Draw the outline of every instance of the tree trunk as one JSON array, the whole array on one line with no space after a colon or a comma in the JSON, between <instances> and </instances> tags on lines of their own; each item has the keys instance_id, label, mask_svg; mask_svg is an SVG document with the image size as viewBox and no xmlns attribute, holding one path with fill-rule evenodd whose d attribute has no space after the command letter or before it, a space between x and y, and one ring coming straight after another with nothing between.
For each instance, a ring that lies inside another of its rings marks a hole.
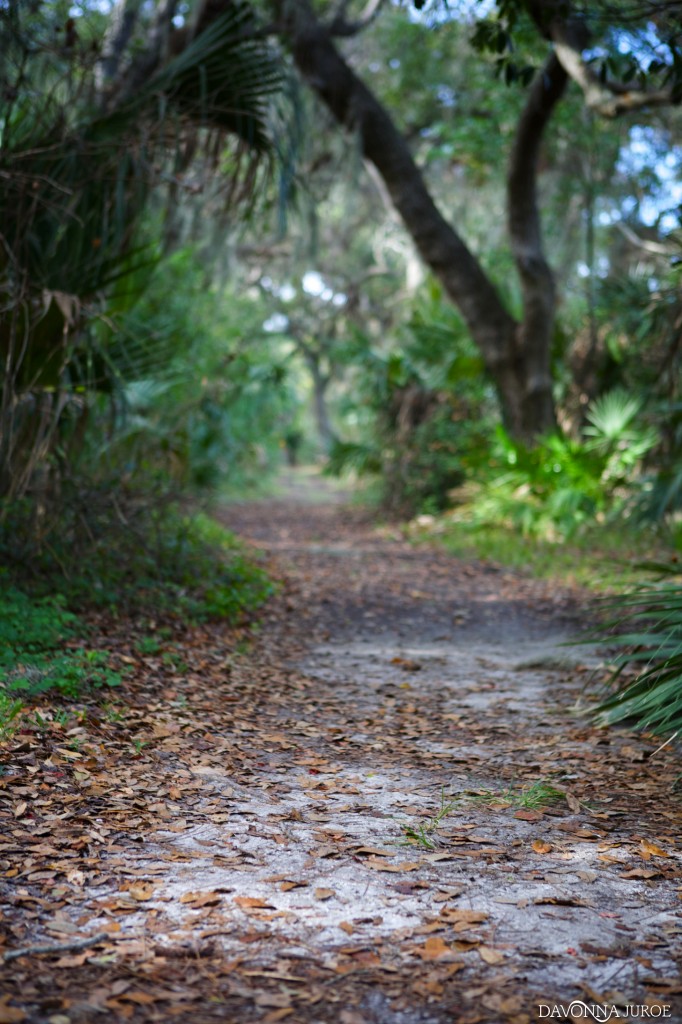
<instances>
[{"instance_id":1,"label":"tree trunk","mask_svg":"<svg viewBox=\"0 0 682 1024\"><path fill-rule=\"evenodd\" d=\"M519 327L519 347L523 354L524 371L523 390L520 396L522 435L531 435L548 431L556 426L551 361L552 342L555 324L556 296L554 277L544 254L540 217L537 198L537 181L540 147L545 127L567 84L568 75L553 54L531 84L526 105L519 121L508 172L508 225L513 254L521 282L524 313L523 321Z\"/></svg>"},{"instance_id":2,"label":"tree trunk","mask_svg":"<svg viewBox=\"0 0 682 1024\"><path fill-rule=\"evenodd\" d=\"M306 356L306 361L308 365L313 385L313 402L315 417L318 433L325 455L329 455L334 439L334 435L329 416L326 396L330 378L320 370L319 360L313 357Z\"/></svg>"},{"instance_id":3,"label":"tree trunk","mask_svg":"<svg viewBox=\"0 0 682 1024\"><path fill-rule=\"evenodd\" d=\"M550 342L553 329L554 291L551 273L542 254L536 206L534 202L537 151L545 124L564 86L558 86L559 72L552 67L553 84L532 115L527 112L523 143L517 142L519 157L515 165L520 173L523 165L534 177L524 195L537 221L529 227L521 224L523 213L513 219L518 239L534 236L533 259L522 253L524 296L530 303L528 324L519 325L506 309L496 289L460 236L438 211L406 143L383 106L346 63L335 46L329 30L319 23L308 0L272 0L279 20L279 30L289 46L298 69L343 127L357 134L365 157L376 167L419 252L463 316L496 388L505 426L516 439L531 440L554 425L555 417L548 371ZM531 158L521 160L521 147L531 145ZM550 288L543 300L542 288Z\"/></svg>"}]
</instances>

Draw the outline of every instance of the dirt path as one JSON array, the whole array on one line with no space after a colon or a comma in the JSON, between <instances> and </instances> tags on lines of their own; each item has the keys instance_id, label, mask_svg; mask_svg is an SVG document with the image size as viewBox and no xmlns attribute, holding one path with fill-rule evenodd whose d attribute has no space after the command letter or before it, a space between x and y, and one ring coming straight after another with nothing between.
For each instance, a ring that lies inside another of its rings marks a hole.
<instances>
[{"instance_id":1,"label":"dirt path","mask_svg":"<svg viewBox=\"0 0 682 1024\"><path fill-rule=\"evenodd\" d=\"M105 740L88 733L75 759L63 746L41 759L30 749L16 749L1 791L15 820L0 851L12 905L6 914L7 948L105 934L98 946L19 958L6 966L0 1021L209 1021L322 1024L427 1024L535 1021L572 1007L575 1019L591 1019L583 1006L617 1006L619 1013L682 1020L679 962L682 945L677 799L670 789L679 767L670 753L622 732L597 732L574 713L590 670L588 651L560 646L575 630L580 611L571 596L513 573L458 561L375 530L364 513L289 483L279 501L227 507L223 521L265 551L287 584L267 612L249 654L236 656L233 635L217 627L187 634L181 666L162 654L138 660L130 686L131 718ZM57 788L21 811L22 787L58 772Z\"/></svg>"}]
</instances>

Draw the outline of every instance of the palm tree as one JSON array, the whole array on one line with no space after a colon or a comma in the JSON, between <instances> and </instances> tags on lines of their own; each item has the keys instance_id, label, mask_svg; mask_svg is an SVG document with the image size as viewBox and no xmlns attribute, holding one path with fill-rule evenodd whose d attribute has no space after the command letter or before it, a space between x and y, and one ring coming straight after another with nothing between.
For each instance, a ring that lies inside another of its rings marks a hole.
<instances>
[{"instance_id":1,"label":"palm tree","mask_svg":"<svg viewBox=\"0 0 682 1024\"><path fill-rule=\"evenodd\" d=\"M78 19L69 16L69 4L39 1L32 4L9 3L0 10L0 174L0 366L0 497L19 497L35 482L37 469L45 466L66 408L81 408L89 388L112 389L117 367L102 339L111 341L112 330L101 330L114 289L163 253L158 230L150 230L154 201L165 187L169 204L178 190L187 189L188 171L200 161L204 175L220 175L230 211L253 199L262 176L255 172L274 152L268 125L270 100L280 89L282 78L278 56L260 37L250 8L233 2L205 17L192 29L173 30L174 0L159 0L153 13L137 0L120 0L107 27L95 8Z\"/></svg>"}]
</instances>

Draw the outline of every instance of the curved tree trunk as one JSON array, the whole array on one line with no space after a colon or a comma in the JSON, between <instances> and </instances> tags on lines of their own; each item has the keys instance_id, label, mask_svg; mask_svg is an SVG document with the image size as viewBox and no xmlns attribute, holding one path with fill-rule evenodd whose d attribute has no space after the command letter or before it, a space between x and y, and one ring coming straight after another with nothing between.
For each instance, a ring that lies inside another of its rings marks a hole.
<instances>
[{"instance_id":1,"label":"curved tree trunk","mask_svg":"<svg viewBox=\"0 0 682 1024\"><path fill-rule=\"evenodd\" d=\"M533 82L518 127L511 157L508 178L508 225L513 254L521 282L524 316L519 328L519 347L523 354L524 374L521 408L522 434L551 430L556 424L554 407L551 352L555 321L556 295L554 276L544 255L540 217L537 198L537 179L540 148L545 127L567 84L568 76L556 57L552 54Z\"/></svg>"},{"instance_id":2,"label":"curved tree trunk","mask_svg":"<svg viewBox=\"0 0 682 1024\"><path fill-rule=\"evenodd\" d=\"M544 88L546 73L535 84L520 127L509 192L511 202L520 201L519 211L510 217L517 263L521 272L528 315L520 326L508 312L495 288L473 253L437 209L406 143L383 106L347 64L335 46L330 30L319 22L308 0L273 0L280 33L289 46L298 69L342 126L358 135L364 156L376 167L421 256L442 285L463 316L497 390L506 428L518 439L530 440L554 426L555 418L549 376L549 344L553 330L554 294L552 275L542 253L535 190L538 150L544 128L561 93L566 76L555 61L550 68L551 88Z\"/></svg>"}]
</instances>

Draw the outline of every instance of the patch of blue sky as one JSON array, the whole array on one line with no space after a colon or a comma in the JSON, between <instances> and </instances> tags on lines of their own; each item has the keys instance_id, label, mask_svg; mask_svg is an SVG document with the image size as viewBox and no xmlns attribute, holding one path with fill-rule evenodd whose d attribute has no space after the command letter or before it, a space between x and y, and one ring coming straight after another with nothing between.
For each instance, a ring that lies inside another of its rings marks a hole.
<instances>
[{"instance_id":1,"label":"patch of blue sky","mask_svg":"<svg viewBox=\"0 0 682 1024\"><path fill-rule=\"evenodd\" d=\"M659 229L667 233L680 227L679 209L682 204L682 145L671 145L668 133L654 126L635 125L630 130L627 144L622 148L617 167L617 172L627 178L633 178L651 172L647 185L647 193L638 200L631 196L620 204L626 216L637 208L639 219L648 226L658 225Z\"/></svg>"},{"instance_id":2,"label":"patch of blue sky","mask_svg":"<svg viewBox=\"0 0 682 1024\"><path fill-rule=\"evenodd\" d=\"M417 22L433 25L452 20L471 23L475 20L492 14L496 6L496 0L432 0L426 3L421 9L417 9L410 0L406 3L396 0L392 0L398 6L406 6L410 20Z\"/></svg>"}]
</instances>

